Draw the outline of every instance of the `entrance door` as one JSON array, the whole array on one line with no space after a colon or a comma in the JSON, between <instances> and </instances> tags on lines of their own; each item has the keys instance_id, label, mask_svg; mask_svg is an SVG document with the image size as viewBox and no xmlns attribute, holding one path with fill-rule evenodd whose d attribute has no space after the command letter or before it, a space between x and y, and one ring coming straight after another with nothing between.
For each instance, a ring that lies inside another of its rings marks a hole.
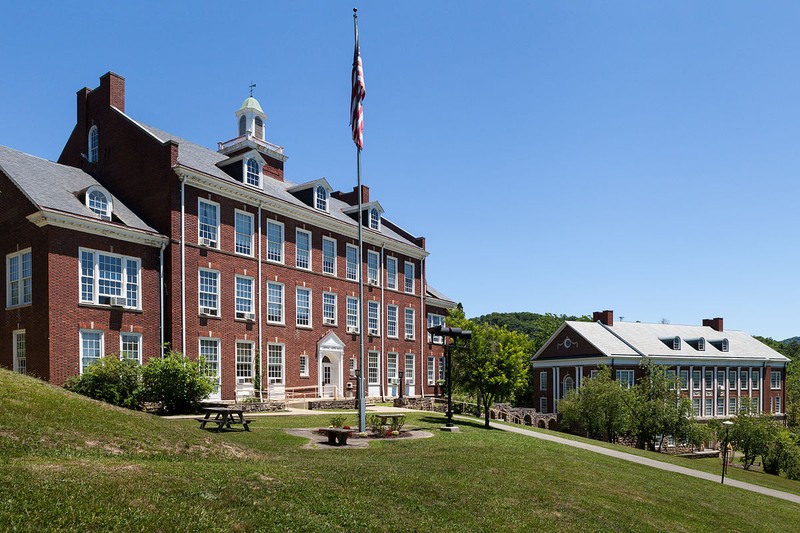
<instances>
[{"instance_id":1,"label":"entrance door","mask_svg":"<svg viewBox=\"0 0 800 533\"><path fill-rule=\"evenodd\" d=\"M328 357L324 355L321 365L321 376L322 381L321 383L322 387L321 396L326 397L334 397L334 388L332 384L332 365Z\"/></svg>"},{"instance_id":2,"label":"entrance door","mask_svg":"<svg viewBox=\"0 0 800 533\"><path fill-rule=\"evenodd\" d=\"M414 354L405 354L405 370L404 375L406 388L405 393L406 396L414 396L415 378L415 359Z\"/></svg>"}]
</instances>

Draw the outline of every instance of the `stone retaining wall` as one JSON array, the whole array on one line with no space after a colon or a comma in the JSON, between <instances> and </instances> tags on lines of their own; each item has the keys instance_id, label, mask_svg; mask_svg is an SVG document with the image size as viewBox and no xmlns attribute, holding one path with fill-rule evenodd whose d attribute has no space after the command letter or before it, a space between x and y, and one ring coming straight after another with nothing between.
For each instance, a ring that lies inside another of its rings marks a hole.
<instances>
[{"instance_id":1,"label":"stone retaining wall","mask_svg":"<svg viewBox=\"0 0 800 533\"><path fill-rule=\"evenodd\" d=\"M265 402L250 402L233 404L235 407L241 409L246 412L270 412L285 411L287 410L287 406L286 402L280 401L269 401Z\"/></svg>"}]
</instances>

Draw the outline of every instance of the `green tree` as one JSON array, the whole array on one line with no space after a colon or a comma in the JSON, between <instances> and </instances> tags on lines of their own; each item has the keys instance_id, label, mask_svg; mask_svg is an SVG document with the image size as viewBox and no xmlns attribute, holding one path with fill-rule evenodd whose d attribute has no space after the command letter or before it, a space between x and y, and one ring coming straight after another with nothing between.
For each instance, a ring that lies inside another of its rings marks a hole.
<instances>
[{"instance_id":1,"label":"green tree","mask_svg":"<svg viewBox=\"0 0 800 533\"><path fill-rule=\"evenodd\" d=\"M513 396L514 392L524 381L530 358L530 343L525 335L511 331L506 328L482 324L465 319L462 309L453 309L447 320L447 326L471 330L473 335L466 349L453 353L453 382L463 390L475 394L484 407L485 417L485 426L489 428L489 409L495 401L503 401Z\"/></svg>"},{"instance_id":2,"label":"green tree","mask_svg":"<svg viewBox=\"0 0 800 533\"><path fill-rule=\"evenodd\" d=\"M668 434L680 438L688 434L689 416L691 412L691 404L689 399L680 396L678 380L668 376L666 367L653 364L646 358L641 364L645 374L632 389L632 393L626 396L631 433L636 439L638 448L654 450Z\"/></svg>"},{"instance_id":3,"label":"green tree","mask_svg":"<svg viewBox=\"0 0 800 533\"><path fill-rule=\"evenodd\" d=\"M184 357L181 353L169 351L163 358L150 359L148 363L142 367L142 378L141 401L145 402L160 403L161 411L168 414L179 414L196 412L200 401L208 397L215 387L211 378L207 376L205 360L193 361Z\"/></svg>"},{"instance_id":4,"label":"green tree","mask_svg":"<svg viewBox=\"0 0 800 533\"><path fill-rule=\"evenodd\" d=\"M741 461L745 469L749 469L753 464L758 456L766 454L770 444L777 436L778 427L772 416L754 413L747 399L743 399L741 410L733 420L734 424L730 431L730 439L733 447L743 455Z\"/></svg>"},{"instance_id":5,"label":"green tree","mask_svg":"<svg viewBox=\"0 0 800 533\"><path fill-rule=\"evenodd\" d=\"M140 367L137 362L128 359L122 360L117 355L110 355L100 359L95 363L85 368L82 375L70 378L65 385L67 389L94 399L124 408L133 409L138 409L138 393L140 385Z\"/></svg>"},{"instance_id":6,"label":"green tree","mask_svg":"<svg viewBox=\"0 0 800 533\"><path fill-rule=\"evenodd\" d=\"M558 404L558 411L562 418L560 423L577 433L583 433L591 438L613 442L627 429L628 422L625 397L630 391L621 387L616 381L611 379L611 370L605 366L601 366L596 376L582 380L580 389L573 389Z\"/></svg>"},{"instance_id":7,"label":"green tree","mask_svg":"<svg viewBox=\"0 0 800 533\"><path fill-rule=\"evenodd\" d=\"M782 472L788 477L795 479L797 474L800 469L800 447L798 449L797 436L785 428L776 428L773 433L772 437L767 444L765 452L763 456L763 466L764 472L769 474L778 475Z\"/></svg>"}]
</instances>

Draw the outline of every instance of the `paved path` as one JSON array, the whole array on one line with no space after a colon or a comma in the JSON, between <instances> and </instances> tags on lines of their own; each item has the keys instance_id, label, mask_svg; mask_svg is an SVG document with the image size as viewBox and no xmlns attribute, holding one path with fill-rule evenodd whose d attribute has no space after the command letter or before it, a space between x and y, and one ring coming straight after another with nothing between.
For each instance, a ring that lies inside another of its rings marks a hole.
<instances>
[{"instance_id":1,"label":"paved path","mask_svg":"<svg viewBox=\"0 0 800 533\"><path fill-rule=\"evenodd\" d=\"M578 448L616 458L668 471L686 475L719 483L721 476L647 458L636 455L583 442L570 440L546 433L537 432L514 426L490 422L490 425L494 428ZM800 504L800 495L785 492L749 483L727 478L724 484L731 486L755 492ZM474 421L470 418L457 416L457 418Z\"/></svg>"}]
</instances>

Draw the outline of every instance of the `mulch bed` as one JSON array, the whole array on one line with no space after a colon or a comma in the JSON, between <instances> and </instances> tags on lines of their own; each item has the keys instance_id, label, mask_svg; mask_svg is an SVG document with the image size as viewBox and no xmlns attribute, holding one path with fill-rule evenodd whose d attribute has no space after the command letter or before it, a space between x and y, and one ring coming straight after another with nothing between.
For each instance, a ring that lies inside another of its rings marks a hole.
<instances>
[{"instance_id":1,"label":"mulch bed","mask_svg":"<svg viewBox=\"0 0 800 533\"><path fill-rule=\"evenodd\" d=\"M343 446L329 445L327 436L320 434L317 428L298 428L294 429L287 429L286 432L292 435L309 439L309 442L304 445L304 448L315 449L341 449L364 448L368 447L370 441L389 441L401 439L420 439L434 437L433 433L427 431L417 430L402 431L400 435L388 437L381 436L377 436L370 434L365 437L359 437L356 430L348 440L347 445Z\"/></svg>"}]
</instances>

